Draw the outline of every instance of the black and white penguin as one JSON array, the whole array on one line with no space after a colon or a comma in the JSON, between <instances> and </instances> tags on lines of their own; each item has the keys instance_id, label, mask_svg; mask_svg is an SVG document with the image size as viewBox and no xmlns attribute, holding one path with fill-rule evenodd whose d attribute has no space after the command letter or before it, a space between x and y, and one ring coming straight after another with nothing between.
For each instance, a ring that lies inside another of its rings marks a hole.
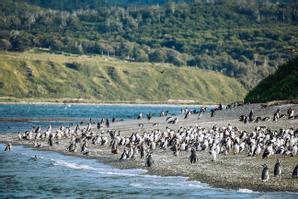
<instances>
[{"instance_id":1,"label":"black and white penguin","mask_svg":"<svg viewBox=\"0 0 298 199\"><path fill-rule=\"evenodd\" d=\"M140 157L142 160L145 154L145 147L143 143L140 147Z\"/></svg>"},{"instance_id":2,"label":"black and white penguin","mask_svg":"<svg viewBox=\"0 0 298 199\"><path fill-rule=\"evenodd\" d=\"M87 146L87 142L84 142L81 148L81 153L84 153L88 151Z\"/></svg>"},{"instance_id":3,"label":"black and white penguin","mask_svg":"<svg viewBox=\"0 0 298 199\"><path fill-rule=\"evenodd\" d=\"M261 119L263 120L261 121L267 121L271 118L267 117L265 117Z\"/></svg>"},{"instance_id":4,"label":"black and white penguin","mask_svg":"<svg viewBox=\"0 0 298 199\"><path fill-rule=\"evenodd\" d=\"M213 117L214 117L215 113L215 109L211 109L210 114L211 112L210 116Z\"/></svg>"},{"instance_id":5,"label":"black and white penguin","mask_svg":"<svg viewBox=\"0 0 298 199\"><path fill-rule=\"evenodd\" d=\"M106 127L109 128L110 126L110 124L108 119L106 119Z\"/></svg>"},{"instance_id":6,"label":"black and white penguin","mask_svg":"<svg viewBox=\"0 0 298 199\"><path fill-rule=\"evenodd\" d=\"M126 149L127 148L124 148L123 153L121 155L120 160L126 160L128 157L128 153Z\"/></svg>"},{"instance_id":7,"label":"black and white penguin","mask_svg":"<svg viewBox=\"0 0 298 199\"><path fill-rule=\"evenodd\" d=\"M97 124L97 129L101 129L101 123L99 121Z\"/></svg>"},{"instance_id":8,"label":"black and white penguin","mask_svg":"<svg viewBox=\"0 0 298 199\"><path fill-rule=\"evenodd\" d=\"M297 164L292 173L292 177L294 178L298 178L298 164Z\"/></svg>"},{"instance_id":9,"label":"black and white penguin","mask_svg":"<svg viewBox=\"0 0 298 199\"><path fill-rule=\"evenodd\" d=\"M190 160L191 164L194 163L196 163L197 159L196 151L193 147L191 150Z\"/></svg>"},{"instance_id":10,"label":"black and white penguin","mask_svg":"<svg viewBox=\"0 0 298 199\"><path fill-rule=\"evenodd\" d=\"M137 125L141 128L144 128L144 123L140 123Z\"/></svg>"},{"instance_id":11,"label":"black and white penguin","mask_svg":"<svg viewBox=\"0 0 298 199\"><path fill-rule=\"evenodd\" d=\"M263 159L267 158L272 155L273 151L271 150L273 150L271 145L269 145L264 151L263 155L262 156Z\"/></svg>"},{"instance_id":12,"label":"black and white penguin","mask_svg":"<svg viewBox=\"0 0 298 199\"><path fill-rule=\"evenodd\" d=\"M147 115L147 119L150 121L152 117L152 114L150 113L148 114Z\"/></svg>"},{"instance_id":13,"label":"black and white penguin","mask_svg":"<svg viewBox=\"0 0 298 199\"><path fill-rule=\"evenodd\" d=\"M269 179L269 169L267 165L265 164L264 163L261 177L261 179L263 182L267 182Z\"/></svg>"},{"instance_id":14,"label":"black and white penguin","mask_svg":"<svg viewBox=\"0 0 298 199\"><path fill-rule=\"evenodd\" d=\"M280 117L280 109L276 109L278 110L275 112L274 111L273 117L273 121L277 121Z\"/></svg>"},{"instance_id":15,"label":"black and white penguin","mask_svg":"<svg viewBox=\"0 0 298 199\"><path fill-rule=\"evenodd\" d=\"M254 119L253 114L253 110L251 110L249 114L249 122L252 122Z\"/></svg>"},{"instance_id":16,"label":"black and white penguin","mask_svg":"<svg viewBox=\"0 0 298 199\"><path fill-rule=\"evenodd\" d=\"M142 119L143 118L143 114L144 113L140 112L137 118L138 119Z\"/></svg>"},{"instance_id":17,"label":"black and white penguin","mask_svg":"<svg viewBox=\"0 0 298 199\"><path fill-rule=\"evenodd\" d=\"M152 158L152 155L153 154L149 153L146 158L145 162L145 166L148 167L152 167L152 166L154 162Z\"/></svg>"},{"instance_id":18,"label":"black and white penguin","mask_svg":"<svg viewBox=\"0 0 298 199\"><path fill-rule=\"evenodd\" d=\"M11 151L12 147L12 144L10 143L8 143L5 148L4 151Z\"/></svg>"},{"instance_id":19,"label":"black and white penguin","mask_svg":"<svg viewBox=\"0 0 298 199\"><path fill-rule=\"evenodd\" d=\"M190 111L186 112L186 113L184 117L184 119L186 119L191 115L191 111Z\"/></svg>"},{"instance_id":20,"label":"black and white penguin","mask_svg":"<svg viewBox=\"0 0 298 199\"><path fill-rule=\"evenodd\" d=\"M76 143L75 142L71 142L68 148L66 149L70 152L75 152L76 148Z\"/></svg>"},{"instance_id":21,"label":"black and white penguin","mask_svg":"<svg viewBox=\"0 0 298 199\"><path fill-rule=\"evenodd\" d=\"M53 146L54 140L53 135L51 133L48 141L49 146Z\"/></svg>"},{"instance_id":22,"label":"black and white penguin","mask_svg":"<svg viewBox=\"0 0 298 199\"><path fill-rule=\"evenodd\" d=\"M243 122L246 124L248 120L248 117L246 116L244 116Z\"/></svg>"},{"instance_id":23,"label":"black and white penguin","mask_svg":"<svg viewBox=\"0 0 298 199\"><path fill-rule=\"evenodd\" d=\"M276 176L280 177L281 175L281 163L279 159L278 158L274 167L274 177L278 177Z\"/></svg>"},{"instance_id":24,"label":"black and white penguin","mask_svg":"<svg viewBox=\"0 0 298 199\"><path fill-rule=\"evenodd\" d=\"M294 116L294 110L290 107L287 111L287 113L288 119L292 119Z\"/></svg>"},{"instance_id":25,"label":"black and white penguin","mask_svg":"<svg viewBox=\"0 0 298 199\"><path fill-rule=\"evenodd\" d=\"M38 159L38 158L35 154L32 158L31 156L31 160L37 161Z\"/></svg>"}]
</instances>

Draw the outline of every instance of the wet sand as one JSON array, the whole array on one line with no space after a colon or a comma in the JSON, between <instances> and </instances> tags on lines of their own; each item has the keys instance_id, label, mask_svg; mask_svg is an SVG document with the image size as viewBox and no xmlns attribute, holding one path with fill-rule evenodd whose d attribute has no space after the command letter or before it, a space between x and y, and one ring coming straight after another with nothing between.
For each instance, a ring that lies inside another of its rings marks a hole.
<instances>
[{"instance_id":1,"label":"wet sand","mask_svg":"<svg viewBox=\"0 0 298 199\"><path fill-rule=\"evenodd\" d=\"M69 139L62 139L59 145L56 144L52 147L47 146L46 142L42 142L42 147L38 150L48 150L57 151L69 155L73 155L96 159L102 162L110 164L118 168L126 169L127 168L140 168L147 169L149 174L158 175L184 176L192 180L197 180L201 182L210 184L211 186L236 189L243 188L259 191L283 191L298 192L298 179L293 179L291 175L294 168L298 163L298 156L293 157L281 155L275 155L263 160L261 156L255 157L249 157L246 150L239 154L219 155L217 161L213 162L211 156L207 151L201 152L197 152L198 162L194 164L190 164L189 157L190 153L185 151L180 152L179 156L174 156L171 150L154 149L153 156L154 164L152 168L146 168L144 165L144 160L138 157L134 160L130 160L120 161L119 159L121 154L112 154L109 146L101 146L89 144L88 148L90 152L88 156L83 155L80 153L70 153L65 150L69 143ZM197 115L192 115L187 119L183 119L183 116L179 116L179 122L176 124L166 124L166 118L153 118L149 121L145 119L141 120L132 120L113 123L109 129L121 131L121 136L129 136L135 132L142 134L158 128L164 131L168 126L172 129L177 129L181 127L188 127L196 125L210 129L215 125L219 127L231 125L236 126L241 130L245 130L250 133L257 126L266 126L273 130L278 130L281 128L298 128L298 119L295 120L281 119L276 122L271 121L244 124L238 120L239 116L243 114L247 115L252 108L255 116L268 116L272 118L273 113L278 107L284 114L289 107L293 107L296 116L298 112L298 105L291 104L262 108L260 104L254 104L252 105L246 105L231 109L216 112L215 117L211 118L209 113L205 113L199 120ZM33 142L27 141L19 141L16 134L5 134L0 136L0 142L5 143L10 142L14 144L18 144L33 147ZM269 166L270 178L268 182L263 182L260 180L262 165L266 163ZM273 177L273 171L274 165L277 159L281 159L282 171L282 177ZM105 128L103 132L98 132L93 124L93 131L108 136ZM144 128L137 127L139 123L144 123ZM159 124L153 127L154 122ZM122 153L123 146L119 148Z\"/></svg>"}]
</instances>

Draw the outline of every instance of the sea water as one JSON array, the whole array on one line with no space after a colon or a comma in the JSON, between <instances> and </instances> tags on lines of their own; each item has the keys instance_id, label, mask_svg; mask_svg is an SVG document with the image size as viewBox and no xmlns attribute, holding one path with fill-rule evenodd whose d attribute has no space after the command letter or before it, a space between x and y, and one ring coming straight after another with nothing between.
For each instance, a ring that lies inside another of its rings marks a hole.
<instances>
[{"instance_id":1,"label":"sea water","mask_svg":"<svg viewBox=\"0 0 298 199\"><path fill-rule=\"evenodd\" d=\"M145 168L137 169L118 169L106 164L104 164L96 160L64 155L54 152L37 150L21 146L13 146L12 152L4 152L4 145L0 143L0 198L284 198L298 198L298 193L280 192L257 192L247 189L232 190L215 188L203 183L195 181L189 181L184 177L167 177L147 175ZM117 110L119 119L128 119L135 118L139 112L149 112L157 114L162 110L168 110L174 114L178 114L182 107L154 106L87 106L74 105L70 106L58 105L0 105L1 114L1 118L35 118L35 120L29 124L20 122L7 122L2 119L0 132L4 133L9 132L6 127L13 124L9 129L16 132L28 128L32 125L47 126L48 122L38 121L38 118L52 118L52 125L60 125L60 123L55 121L55 118L68 118L67 124L81 120L87 120L90 118L112 118ZM36 155L37 159L32 158Z\"/></svg>"}]
</instances>

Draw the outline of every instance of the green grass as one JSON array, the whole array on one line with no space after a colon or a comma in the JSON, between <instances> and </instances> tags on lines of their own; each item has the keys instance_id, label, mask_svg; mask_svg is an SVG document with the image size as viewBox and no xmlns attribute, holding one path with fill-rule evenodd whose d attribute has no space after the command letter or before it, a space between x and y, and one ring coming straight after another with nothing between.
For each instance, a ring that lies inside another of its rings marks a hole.
<instances>
[{"instance_id":1,"label":"green grass","mask_svg":"<svg viewBox=\"0 0 298 199\"><path fill-rule=\"evenodd\" d=\"M242 100L246 93L245 89L236 79L225 76L219 73L186 67L182 67L178 68L167 64L135 63L127 62L112 58L99 56L87 56L61 55L38 52L26 52L22 53L0 52L0 91L1 101L17 101L21 99L48 101L99 102L128 102L173 103L182 102L179 100L184 100L189 103L226 103L237 100Z\"/></svg>"}]
</instances>

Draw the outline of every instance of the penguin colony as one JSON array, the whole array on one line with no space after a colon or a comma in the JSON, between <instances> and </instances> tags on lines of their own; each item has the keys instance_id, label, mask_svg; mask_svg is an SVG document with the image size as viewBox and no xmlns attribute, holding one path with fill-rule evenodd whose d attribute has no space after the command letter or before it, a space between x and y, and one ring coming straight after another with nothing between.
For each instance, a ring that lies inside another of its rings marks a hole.
<instances>
[{"instance_id":1,"label":"penguin colony","mask_svg":"<svg viewBox=\"0 0 298 199\"><path fill-rule=\"evenodd\" d=\"M230 125L221 127L214 126L209 130L198 125L187 127L180 127L177 131L168 126L163 130L157 128L149 132L145 132L141 134L136 132L127 137L121 135L120 131L111 130L109 121L103 119L95 125L98 128L93 128L90 122L87 127L78 125L74 128L62 127L54 131L50 125L47 130L43 132L40 127L34 128L30 131L18 134L18 140L26 140L34 143L34 147L41 147L43 142L50 146L59 145L64 138L69 140L68 146L65 150L69 152L79 152L87 156L91 150L87 148L91 145L110 147L112 154L120 154L119 161L134 160L137 158L144 159L145 165L150 168L154 166L154 151L159 149L172 151L173 156L179 156L182 151L189 152L189 158L190 164L195 164L198 159L197 153L205 151L210 152L210 161L216 161L220 158L224 158L225 155L245 153L249 156L254 157L260 156L261 158L265 159L278 154L285 156L297 157L298 145L298 129L288 129L272 130L264 126L256 126L253 132L246 132ZM168 117L168 112L161 112L159 117L165 117L168 124L178 124L178 117L172 116ZM273 170L274 177L282 177L282 163L278 159ZM266 183L269 179L270 169L265 163L261 173L261 180ZM252 110L248 116L242 116L240 121L255 122L258 117L254 117ZM273 115L272 121L275 121L282 118L279 108ZM288 119L297 119L292 109L289 109L286 115ZM298 178L298 163L292 173L292 178ZM184 119L188 119L192 112L188 110L183 110ZM12 147L10 143L6 146L5 151L10 151ZM143 120L143 115L141 112L136 119ZM152 114L147 114L148 121L152 118ZM139 122L138 127L143 128L144 124ZM222 105L219 109L214 109L214 112L222 109ZM260 121L264 121L261 117ZM102 129L106 127L105 131Z\"/></svg>"}]
</instances>

